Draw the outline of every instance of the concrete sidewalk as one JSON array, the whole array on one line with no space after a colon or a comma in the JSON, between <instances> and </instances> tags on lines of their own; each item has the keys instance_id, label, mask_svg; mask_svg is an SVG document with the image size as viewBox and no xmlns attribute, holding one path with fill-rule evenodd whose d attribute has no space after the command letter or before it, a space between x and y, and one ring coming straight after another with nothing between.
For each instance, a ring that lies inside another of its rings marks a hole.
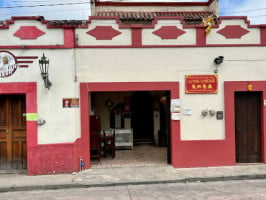
<instances>
[{"instance_id":1,"label":"concrete sidewalk","mask_svg":"<svg viewBox=\"0 0 266 200\"><path fill-rule=\"evenodd\" d=\"M0 192L15 191L51 189L58 189L78 187L96 187L109 186L133 184L144 184L169 183L199 181L240 180L238 179L266 179L266 164L254 164L252 165L244 165L220 167L190 168L174 168L169 165L154 166L132 167L115 168L95 169L89 169L78 173L68 174L47 175L35 176L30 176L19 174L4 174L0 175Z\"/></svg>"}]
</instances>

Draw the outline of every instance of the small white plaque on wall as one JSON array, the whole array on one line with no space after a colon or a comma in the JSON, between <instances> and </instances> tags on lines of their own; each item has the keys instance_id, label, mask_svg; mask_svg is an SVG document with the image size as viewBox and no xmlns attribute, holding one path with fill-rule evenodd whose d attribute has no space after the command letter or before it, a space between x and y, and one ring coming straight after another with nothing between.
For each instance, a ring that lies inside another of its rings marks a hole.
<instances>
[{"instance_id":1,"label":"small white plaque on wall","mask_svg":"<svg viewBox=\"0 0 266 200\"><path fill-rule=\"evenodd\" d=\"M180 112L180 99L171 99L171 112Z\"/></svg>"},{"instance_id":2,"label":"small white plaque on wall","mask_svg":"<svg viewBox=\"0 0 266 200\"><path fill-rule=\"evenodd\" d=\"M171 119L174 120L180 120L180 113L171 113Z\"/></svg>"},{"instance_id":3,"label":"small white plaque on wall","mask_svg":"<svg viewBox=\"0 0 266 200\"><path fill-rule=\"evenodd\" d=\"M266 106L266 99L264 99L264 106Z\"/></svg>"},{"instance_id":4,"label":"small white plaque on wall","mask_svg":"<svg viewBox=\"0 0 266 200\"><path fill-rule=\"evenodd\" d=\"M193 109L189 108L185 107L187 108L183 108L183 115L189 116L192 115L192 110Z\"/></svg>"}]
</instances>

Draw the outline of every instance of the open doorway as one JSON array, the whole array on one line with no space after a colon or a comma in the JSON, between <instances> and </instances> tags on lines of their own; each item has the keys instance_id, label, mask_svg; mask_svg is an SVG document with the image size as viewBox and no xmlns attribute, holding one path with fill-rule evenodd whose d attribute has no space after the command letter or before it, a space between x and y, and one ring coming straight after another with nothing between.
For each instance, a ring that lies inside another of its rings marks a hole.
<instances>
[{"instance_id":1,"label":"open doorway","mask_svg":"<svg viewBox=\"0 0 266 200\"><path fill-rule=\"evenodd\" d=\"M99 163L98 160L91 160L91 168L129 166L152 165L158 165L170 163L170 147L169 143L170 139L170 107L169 105L170 91L131 91L129 92L92 92L90 95L90 103L91 115L99 116L101 126L100 129L102 135L104 131L114 130L114 132L124 130L132 130L133 140L133 146L116 146L116 151L114 159L112 156L101 157ZM116 137L116 141L120 140L121 138Z\"/></svg>"}]
</instances>

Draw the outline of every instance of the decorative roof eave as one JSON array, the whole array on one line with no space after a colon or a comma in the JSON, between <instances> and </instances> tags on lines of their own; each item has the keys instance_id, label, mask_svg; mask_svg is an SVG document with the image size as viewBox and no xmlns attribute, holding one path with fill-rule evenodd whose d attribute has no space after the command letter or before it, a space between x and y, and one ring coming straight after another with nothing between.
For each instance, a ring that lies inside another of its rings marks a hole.
<instances>
[{"instance_id":1,"label":"decorative roof eave","mask_svg":"<svg viewBox=\"0 0 266 200\"><path fill-rule=\"evenodd\" d=\"M157 17L183 17L181 18L185 21L191 22L195 21L194 22L202 21L202 19L212 15L212 13L207 11L198 11L200 12L194 11L196 12L98 12L94 15L100 17L116 17L120 19L118 20L124 21L128 20L132 20L139 21L137 20L148 21L152 21Z\"/></svg>"},{"instance_id":2,"label":"decorative roof eave","mask_svg":"<svg viewBox=\"0 0 266 200\"><path fill-rule=\"evenodd\" d=\"M82 26L86 24L86 20L44 20L46 19L42 16L15 16L17 17L13 17L9 20L4 21L0 21L0 28L4 28L2 29L9 28L10 23L11 24L14 24L15 21L22 20L32 20L39 21L42 23L47 25L47 28L73 28Z\"/></svg>"},{"instance_id":3,"label":"decorative roof eave","mask_svg":"<svg viewBox=\"0 0 266 200\"><path fill-rule=\"evenodd\" d=\"M210 0L207 2L118 2L108 1L102 2L99 0L95 0L95 5L98 6L208 6L215 0Z\"/></svg>"}]
</instances>

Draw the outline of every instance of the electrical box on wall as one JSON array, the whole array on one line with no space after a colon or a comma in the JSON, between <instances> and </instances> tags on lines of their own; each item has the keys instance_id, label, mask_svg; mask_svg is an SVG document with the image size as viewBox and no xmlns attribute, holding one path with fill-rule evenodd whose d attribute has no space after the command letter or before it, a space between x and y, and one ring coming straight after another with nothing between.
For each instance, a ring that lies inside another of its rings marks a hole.
<instances>
[{"instance_id":1,"label":"electrical box on wall","mask_svg":"<svg viewBox=\"0 0 266 200\"><path fill-rule=\"evenodd\" d=\"M218 120L222 120L223 118L223 111L217 111L216 114L216 119Z\"/></svg>"}]
</instances>

